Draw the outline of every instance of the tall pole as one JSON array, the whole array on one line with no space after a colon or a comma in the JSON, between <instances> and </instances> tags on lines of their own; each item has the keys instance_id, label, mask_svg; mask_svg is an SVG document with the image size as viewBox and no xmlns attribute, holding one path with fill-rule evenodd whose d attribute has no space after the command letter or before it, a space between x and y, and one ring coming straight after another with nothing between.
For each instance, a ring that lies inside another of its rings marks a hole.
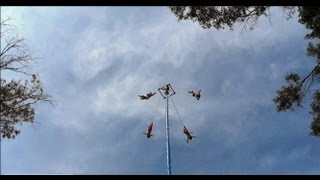
<instances>
[{"instance_id":1,"label":"tall pole","mask_svg":"<svg viewBox=\"0 0 320 180\"><path fill-rule=\"evenodd\" d=\"M167 141L167 171L168 175L171 175L171 165L170 150L170 146L169 131L169 96L170 95L166 94L166 133L167 139L166 137Z\"/></svg>"},{"instance_id":2,"label":"tall pole","mask_svg":"<svg viewBox=\"0 0 320 180\"><path fill-rule=\"evenodd\" d=\"M2 42L2 20L1 7L1 3L0 5L0 53L2 50L1 44ZM0 161L2 162L1 157L2 153L1 150L2 148L1 149L2 141L1 137L2 137L0 134ZM3 163L0 163L0 175L2 175L2 169L1 164ZM0 131L2 131L2 126L0 126ZM1 70L0 72L0 79L1 77ZM0 117L0 119L2 125L2 120ZM1 90L1 86L0 88Z\"/></svg>"},{"instance_id":3,"label":"tall pole","mask_svg":"<svg viewBox=\"0 0 320 180\"><path fill-rule=\"evenodd\" d=\"M167 174L170 175L171 175L171 164L170 147L169 130L169 97L175 94L177 94L176 93L170 84L168 84L159 88L158 89L159 92L164 99L166 99L166 142L167 158L166 156L167 162Z\"/></svg>"}]
</instances>

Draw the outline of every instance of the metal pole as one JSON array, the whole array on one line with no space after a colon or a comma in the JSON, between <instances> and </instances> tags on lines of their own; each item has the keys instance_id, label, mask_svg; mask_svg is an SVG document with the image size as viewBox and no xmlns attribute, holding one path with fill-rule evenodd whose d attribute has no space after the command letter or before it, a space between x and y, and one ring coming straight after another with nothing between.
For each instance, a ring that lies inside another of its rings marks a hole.
<instances>
[{"instance_id":1,"label":"metal pole","mask_svg":"<svg viewBox=\"0 0 320 180\"><path fill-rule=\"evenodd\" d=\"M2 50L1 44L2 42L2 26L1 22L2 24L2 20L1 7L2 7L0 3L0 53ZM2 154L2 150L1 152L2 146L1 148L2 144L2 137L0 134L0 161L2 162L1 158ZM2 169L1 164L3 163L0 163L0 175L2 175ZM1 133L2 131L2 126L1 124L0 129ZM0 72L0 80L1 78L1 70ZM1 118L1 116L0 119L2 125L2 120ZM1 90L1 86L0 84L0 88Z\"/></svg>"},{"instance_id":2,"label":"metal pole","mask_svg":"<svg viewBox=\"0 0 320 180\"><path fill-rule=\"evenodd\" d=\"M171 175L171 165L170 150L170 146L169 131L169 98L168 100L169 96L170 95L166 94L166 133L167 139L166 137L167 141L167 171L168 175Z\"/></svg>"}]
</instances>

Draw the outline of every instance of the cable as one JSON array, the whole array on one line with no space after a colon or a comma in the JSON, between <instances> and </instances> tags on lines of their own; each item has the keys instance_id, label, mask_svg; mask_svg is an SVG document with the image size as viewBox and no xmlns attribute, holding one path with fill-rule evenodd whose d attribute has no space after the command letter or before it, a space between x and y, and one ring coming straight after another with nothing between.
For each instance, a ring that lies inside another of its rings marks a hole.
<instances>
[{"instance_id":1,"label":"cable","mask_svg":"<svg viewBox=\"0 0 320 180\"><path fill-rule=\"evenodd\" d=\"M178 115L183 126L185 126L185 125L176 107L171 97L172 96L169 96L174 107Z\"/></svg>"},{"instance_id":2,"label":"cable","mask_svg":"<svg viewBox=\"0 0 320 180\"><path fill-rule=\"evenodd\" d=\"M158 108L161 96L159 96L157 104L154 115L152 119L152 123L155 119Z\"/></svg>"}]
</instances>

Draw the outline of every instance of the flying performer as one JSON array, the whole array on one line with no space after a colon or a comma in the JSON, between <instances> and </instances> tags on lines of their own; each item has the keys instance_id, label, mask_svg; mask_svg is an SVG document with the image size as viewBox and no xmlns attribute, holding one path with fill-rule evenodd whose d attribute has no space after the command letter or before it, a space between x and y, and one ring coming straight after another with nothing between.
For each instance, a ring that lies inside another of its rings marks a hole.
<instances>
[{"instance_id":1,"label":"flying performer","mask_svg":"<svg viewBox=\"0 0 320 180\"><path fill-rule=\"evenodd\" d=\"M201 90L200 90L197 92L193 90L192 91L188 91L188 93L191 93L194 98L195 96L197 100L200 100L201 94L200 95Z\"/></svg>"},{"instance_id":2,"label":"flying performer","mask_svg":"<svg viewBox=\"0 0 320 180\"><path fill-rule=\"evenodd\" d=\"M152 93L154 92L150 92L150 93L145 94L147 95L137 95L139 96L141 100L148 100L148 99L156 94L156 92Z\"/></svg>"},{"instance_id":3,"label":"flying performer","mask_svg":"<svg viewBox=\"0 0 320 180\"><path fill-rule=\"evenodd\" d=\"M142 133L144 134L148 137L146 138L149 138L154 135L150 133L152 133L153 123L153 122L148 126L147 131L147 132Z\"/></svg>"},{"instance_id":4,"label":"flying performer","mask_svg":"<svg viewBox=\"0 0 320 180\"><path fill-rule=\"evenodd\" d=\"M192 136L192 134L191 136L192 132L188 132L190 131L185 127L187 126L184 126L183 131L186 135L187 137L187 143L190 142L188 141L193 139L191 138L196 138L196 136Z\"/></svg>"}]
</instances>

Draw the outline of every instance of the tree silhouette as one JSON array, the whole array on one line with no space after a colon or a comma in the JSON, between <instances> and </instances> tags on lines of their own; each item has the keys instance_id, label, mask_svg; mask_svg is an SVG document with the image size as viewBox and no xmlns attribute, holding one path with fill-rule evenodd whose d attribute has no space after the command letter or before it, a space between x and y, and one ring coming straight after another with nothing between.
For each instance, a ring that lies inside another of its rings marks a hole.
<instances>
[{"instance_id":1,"label":"tree silhouette","mask_svg":"<svg viewBox=\"0 0 320 180\"><path fill-rule=\"evenodd\" d=\"M310 40L307 49L307 55L316 58L316 62L314 67L304 78L300 78L299 74L293 72L286 75L287 85L283 86L278 90L276 91L277 95L273 100L276 105L277 111L295 110L298 107L302 107L303 101L307 95L311 91L310 87L320 80L320 7L305 7L301 6L297 7L291 6L284 6L282 8L287 20L291 18L294 13L298 13L299 20L297 20L312 32L306 34L305 39ZM232 30L235 23L244 23L244 29L248 26L250 30L253 30L260 16L270 17L269 6L173 6L169 7L179 20L191 20L194 22L198 22L204 29L209 28L223 29L228 26ZM314 136L320 136L320 90L314 90L313 101L311 105L311 110L310 114L312 115L313 119L310 126L310 134Z\"/></svg>"},{"instance_id":2,"label":"tree silhouette","mask_svg":"<svg viewBox=\"0 0 320 180\"><path fill-rule=\"evenodd\" d=\"M1 31L0 68L1 74L6 71L10 71L16 73L21 73L32 79L29 80L15 79L7 80L0 76L1 85L0 92L0 115L1 123L0 125L2 138L14 139L20 132L20 130L17 126L25 122L33 123L35 118L35 110L34 105L40 102L45 102L53 104L53 101L49 95L45 93L38 75L30 73L32 63L36 60L32 55L26 43L26 40L17 36L11 36L12 32L10 21L12 19L8 18L1 22Z\"/></svg>"}]
</instances>

